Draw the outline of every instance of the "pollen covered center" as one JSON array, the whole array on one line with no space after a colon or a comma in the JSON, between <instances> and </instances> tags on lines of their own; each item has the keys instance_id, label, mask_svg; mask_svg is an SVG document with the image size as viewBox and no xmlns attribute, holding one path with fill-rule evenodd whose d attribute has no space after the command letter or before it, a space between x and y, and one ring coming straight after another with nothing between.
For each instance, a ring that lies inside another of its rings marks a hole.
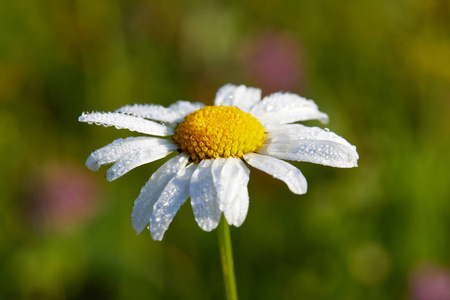
<instances>
[{"instance_id":1,"label":"pollen covered center","mask_svg":"<svg viewBox=\"0 0 450 300\"><path fill-rule=\"evenodd\" d=\"M176 133L171 137L179 144L182 151L190 155L191 161L198 162L204 159L223 157L241 157L245 154L257 151L263 143L265 138L265 129L257 119L250 114L242 111L236 107L224 106L206 106L186 116L183 122L178 125L176 129Z\"/></svg>"}]
</instances>

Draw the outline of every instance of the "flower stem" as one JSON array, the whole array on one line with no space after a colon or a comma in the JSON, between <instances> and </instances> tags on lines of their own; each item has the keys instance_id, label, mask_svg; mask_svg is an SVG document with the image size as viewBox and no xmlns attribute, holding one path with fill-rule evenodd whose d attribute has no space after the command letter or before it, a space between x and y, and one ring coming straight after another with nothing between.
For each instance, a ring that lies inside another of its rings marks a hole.
<instances>
[{"instance_id":1,"label":"flower stem","mask_svg":"<svg viewBox=\"0 0 450 300\"><path fill-rule=\"evenodd\" d=\"M231 240L229 226L225 218L222 218L218 228L218 239L219 243L222 266L226 295L227 300L238 300L234 268Z\"/></svg>"}]
</instances>

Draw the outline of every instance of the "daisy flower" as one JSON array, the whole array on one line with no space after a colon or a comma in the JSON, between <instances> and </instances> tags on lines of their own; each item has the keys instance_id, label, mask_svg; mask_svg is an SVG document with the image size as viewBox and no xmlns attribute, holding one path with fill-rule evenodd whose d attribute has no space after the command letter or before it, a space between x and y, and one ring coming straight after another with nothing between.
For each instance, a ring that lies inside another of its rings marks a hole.
<instances>
[{"instance_id":1,"label":"daisy flower","mask_svg":"<svg viewBox=\"0 0 450 300\"><path fill-rule=\"evenodd\" d=\"M263 171L286 183L289 189L296 194L306 194L307 182L301 171L284 160L302 161L343 168L357 167L358 154L355 147L339 136L330 131L293 123L308 120L318 120L324 123L328 122L328 116L319 110L315 102L292 93L280 92L269 95L261 99L261 89L227 84L218 90L213 106L206 106L202 103L179 101L166 108L160 105L148 104L127 105L112 112L83 113L79 118L80 122L126 129L148 135L115 140L110 144L93 152L86 161L87 167L95 172L101 165L115 163L107 170L106 179L113 181L138 166L161 159L175 151L179 153L163 164L150 178L135 201L132 213L132 226L138 234L148 225L153 239L160 240L182 204L190 197L195 220L203 231L211 231L217 227L223 213L229 225L240 226L245 220L249 204L248 184L250 171L246 164Z\"/></svg>"}]
</instances>

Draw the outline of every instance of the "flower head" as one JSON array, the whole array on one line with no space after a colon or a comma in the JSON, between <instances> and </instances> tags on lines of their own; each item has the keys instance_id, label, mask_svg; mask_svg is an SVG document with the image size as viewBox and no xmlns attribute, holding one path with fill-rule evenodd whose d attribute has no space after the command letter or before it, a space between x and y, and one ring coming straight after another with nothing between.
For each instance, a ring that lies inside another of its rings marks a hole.
<instances>
[{"instance_id":1,"label":"flower head","mask_svg":"<svg viewBox=\"0 0 450 300\"><path fill-rule=\"evenodd\" d=\"M430 264L426 264L417 266L410 275L409 282L410 299L417 300L441 300L450 299L450 270L438 265Z\"/></svg>"},{"instance_id":2,"label":"flower head","mask_svg":"<svg viewBox=\"0 0 450 300\"><path fill-rule=\"evenodd\" d=\"M31 180L31 184L26 195L30 202L29 213L34 226L39 230L63 231L72 229L76 226L81 224L92 216L99 207L99 200L98 196L100 189L96 181L91 178L92 174L88 173L86 169L70 161L58 160L43 164L35 178Z\"/></svg>"},{"instance_id":3,"label":"flower head","mask_svg":"<svg viewBox=\"0 0 450 300\"><path fill-rule=\"evenodd\" d=\"M355 147L334 133L315 127L307 127L293 122L318 119L323 122L328 122L328 115L319 111L315 102L290 93L274 93L261 99L260 89L228 84L218 90L213 107L181 100L166 108L159 105L129 105L109 113L84 113L79 118L80 122L127 129L150 135L116 140L110 144L93 152L87 159L86 166L95 172L101 165L113 163L106 176L109 181L114 180L136 167L162 158L175 151L180 153L166 162L155 172L144 186L135 202L132 214L132 226L139 234L148 224L153 239L160 240L182 204L190 197L196 221L203 230L210 231L216 228L223 212L228 224L240 226L246 218L249 202L247 185L250 171L244 162L285 182L294 194L305 194L307 189L306 180L299 169L280 159L311 162L336 167L347 168L357 166L358 155Z\"/></svg>"},{"instance_id":4,"label":"flower head","mask_svg":"<svg viewBox=\"0 0 450 300\"><path fill-rule=\"evenodd\" d=\"M288 33L268 30L257 34L249 39L245 39L242 49L242 63L251 79L261 86L267 91L272 91L296 89L302 88L305 84L305 65L302 56L303 51L302 46L293 36Z\"/></svg>"}]
</instances>

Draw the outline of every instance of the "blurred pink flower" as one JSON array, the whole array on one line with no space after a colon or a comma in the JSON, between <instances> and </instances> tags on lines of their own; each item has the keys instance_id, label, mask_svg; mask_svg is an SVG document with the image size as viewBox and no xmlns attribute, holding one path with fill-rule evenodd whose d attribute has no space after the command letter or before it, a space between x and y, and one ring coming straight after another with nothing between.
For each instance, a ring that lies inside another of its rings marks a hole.
<instances>
[{"instance_id":1,"label":"blurred pink flower","mask_svg":"<svg viewBox=\"0 0 450 300\"><path fill-rule=\"evenodd\" d=\"M436 265L426 264L427 265L422 265L415 269L412 273L409 280L410 295L410 299L415 300L450 300L450 271L447 269Z\"/></svg>"},{"instance_id":2,"label":"blurred pink flower","mask_svg":"<svg viewBox=\"0 0 450 300\"><path fill-rule=\"evenodd\" d=\"M297 40L287 34L276 32L265 32L251 39L244 44L242 57L244 65L250 77L259 85L269 92L281 90L292 91L301 91L304 84L304 66L301 53L301 48Z\"/></svg>"},{"instance_id":3,"label":"blurred pink flower","mask_svg":"<svg viewBox=\"0 0 450 300\"><path fill-rule=\"evenodd\" d=\"M94 179L89 172L85 171L83 166L70 162L62 161L57 161L46 165L34 183L31 189L32 194L30 195L31 201L30 215L35 226L39 228L62 230L75 227L91 216L97 207L98 201L99 187Z\"/></svg>"}]
</instances>

